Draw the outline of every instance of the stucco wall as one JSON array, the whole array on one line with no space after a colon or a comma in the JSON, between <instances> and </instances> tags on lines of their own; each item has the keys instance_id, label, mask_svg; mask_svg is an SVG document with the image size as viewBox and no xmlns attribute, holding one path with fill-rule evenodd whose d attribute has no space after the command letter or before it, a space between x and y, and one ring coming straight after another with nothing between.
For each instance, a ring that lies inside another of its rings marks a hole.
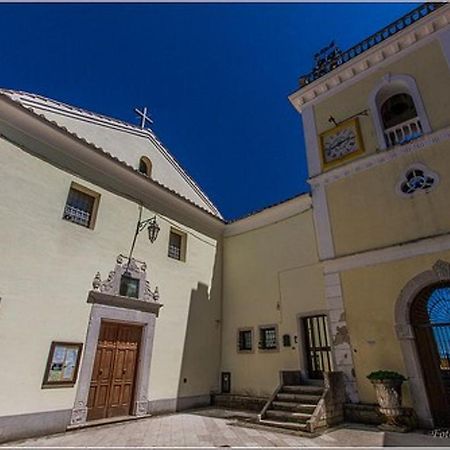
<instances>
[{"instance_id":1,"label":"stucco wall","mask_svg":"<svg viewBox=\"0 0 450 450\"><path fill-rule=\"evenodd\" d=\"M403 287L418 274L431 269L434 263L440 259L450 262L450 252L442 252L410 258L342 272L341 275L348 328L351 338L356 376L361 401L375 403L376 400L373 387L366 377L370 372L381 369L397 371L407 376L404 360L394 328L394 311L396 302ZM405 404L410 406L410 398L408 388L408 382L404 384Z\"/></svg>"},{"instance_id":2,"label":"stucco wall","mask_svg":"<svg viewBox=\"0 0 450 450\"><path fill-rule=\"evenodd\" d=\"M269 396L278 384L280 370L287 369L298 370L305 367L299 355L303 350L303 341L299 334L297 315L325 309L322 271L318 261L311 209L290 218L224 239L223 327L222 370L231 372L231 384L233 393L246 395ZM258 349L258 325L274 324L278 326L279 351L267 352ZM237 330L246 327L254 327L253 353L237 353ZM282 347L282 334L291 334L291 347ZM299 339L295 344L294 335Z\"/></svg>"},{"instance_id":3,"label":"stucco wall","mask_svg":"<svg viewBox=\"0 0 450 450\"><path fill-rule=\"evenodd\" d=\"M0 145L0 223L2 266L0 273L0 356L3 369L0 374L0 416L73 408L76 388L40 389L51 340L84 342L91 305L86 303L88 291L97 270L105 277L114 267L117 254L128 254L138 215L137 205L66 173L1 140ZM145 233L139 235L134 255L138 259L146 261L151 287L158 285L163 306L157 321L149 389L149 400L205 394L216 388L218 379L220 335L219 325L221 268L217 242L179 224L173 224L188 234L186 263L167 258L169 229L172 225L163 217L158 217L161 231L156 243L150 244ZM95 230L91 230L63 220L62 214L72 180L101 194ZM154 212L144 211L143 218L151 217Z\"/></svg>"},{"instance_id":4,"label":"stucco wall","mask_svg":"<svg viewBox=\"0 0 450 450\"><path fill-rule=\"evenodd\" d=\"M450 211L446 206L450 189L450 180L446 175L450 170L449 141L421 149L419 153L407 154L387 163L355 174L326 186L326 190L331 224L336 254L341 255L369 249L377 248L449 231L450 227ZM413 163L422 163L439 175L440 181L436 188L428 194L420 193L410 197L401 197L396 190L396 185L403 179L407 168Z\"/></svg>"}]
</instances>

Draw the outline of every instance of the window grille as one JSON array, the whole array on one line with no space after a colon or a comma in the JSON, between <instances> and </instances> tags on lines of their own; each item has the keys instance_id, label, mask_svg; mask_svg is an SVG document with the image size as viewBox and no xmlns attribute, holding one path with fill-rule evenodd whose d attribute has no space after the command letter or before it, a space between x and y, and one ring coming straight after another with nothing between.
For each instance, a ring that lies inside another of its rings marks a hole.
<instances>
[{"instance_id":1,"label":"window grille","mask_svg":"<svg viewBox=\"0 0 450 450\"><path fill-rule=\"evenodd\" d=\"M95 201L96 199L92 196L78 190L71 186L64 211L64 219L86 227L90 227Z\"/></svg>"},{"instance_id":2,"label":"window grille","mask_svg":"<svg viewBox=\"0 0 450 450\"><path fill-rule=\"evenodd\" d=\"M274 327L267 327L263 328L260 328L260 348L268 350L269 349L276 349L277 347L277 337L276 328Z\"/></svg>"},{"instance_id":3,"label":"window grille","mask_svg":"<svg viewBox=\"0 0 450 450\"><path fill-rule=\"evenodd\" d=\"M332 364L331 349L328 330L327 315L319 315L303 318L303 323L305 342L305 352L306 354L309 378L314 379L323 379L323 372L332 370Z\"/></svg>"},{"instance_id":4,"label":"window grille","mask_svg":"<svg viewBox=\"0 0 450 450\"><path fill-rule=\"evenodd\" d=\"M183 238L183 236L175 232L171 231L170 234L169 241L168 256L171 258L178 260L182 260Z\"/></svg>"},{"instance_id":5,"label":"window grille","mask_svg":"<svg viewBox=\"0 0 450 450\"><path fill-rule=\"evenodd\" d=\"M250 330L240 330L239 333L239 351L251 351L252 349L252 331Z\"/></svg>"}]
</instances>

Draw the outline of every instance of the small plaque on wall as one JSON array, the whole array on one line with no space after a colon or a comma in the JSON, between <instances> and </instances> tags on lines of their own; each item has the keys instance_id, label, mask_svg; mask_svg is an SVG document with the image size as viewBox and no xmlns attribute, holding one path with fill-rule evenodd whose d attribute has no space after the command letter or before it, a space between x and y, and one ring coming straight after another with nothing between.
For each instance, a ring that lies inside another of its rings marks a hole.
<instances>
[{"instance_id":1,"label":"small plaque on wall","mask_svg":"<svg viewBox=\"0 0 450 450\"><path fill-rule=\"evenodd\" d=\"M75 385L78 371L83 344L79 343L61 342L53 341L51 345L48 358L42 386L42 388L61 387L70 387Z\"/></svg>"},{"instance_id":2,"label":"small plaque on wall","mask_svg":"<svg viewBox=\"0 0 450 450\"><path fill-rule=\"evenodd\" d=\"M364 152L364 149L359 124L358 118L352 118L341 123L335 127L322 133L320 136L322 162L324 168L328 168L354 157Z\"/></svg>"}]
</instances>

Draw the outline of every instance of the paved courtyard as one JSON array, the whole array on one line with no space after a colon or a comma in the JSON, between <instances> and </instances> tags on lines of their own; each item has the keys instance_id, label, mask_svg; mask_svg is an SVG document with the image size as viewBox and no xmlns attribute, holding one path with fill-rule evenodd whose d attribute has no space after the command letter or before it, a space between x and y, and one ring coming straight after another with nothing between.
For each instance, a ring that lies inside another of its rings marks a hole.
<instances>
[{"instance_id":1,"label":"paved courtyard","mask_svg":"<svg viewBox=\"0 0 450 450\"><path fill-rule=\"evenodd\" d=\"M240 426L239 417L244 418L246 414L225 410L209 408L200 410L186 412L82 429L45 437L4 444L4 446L47 447L181 447L185 446L196 447L306 447L362 446L381 447L385 445L405 446L409 445L436 446L450 446L450 439L433 438L422 433L411 433L405 434L380 432L376 427L349 425L333 430L314 438L304 437L265 429Z\"/></svg>"}]
</instances>

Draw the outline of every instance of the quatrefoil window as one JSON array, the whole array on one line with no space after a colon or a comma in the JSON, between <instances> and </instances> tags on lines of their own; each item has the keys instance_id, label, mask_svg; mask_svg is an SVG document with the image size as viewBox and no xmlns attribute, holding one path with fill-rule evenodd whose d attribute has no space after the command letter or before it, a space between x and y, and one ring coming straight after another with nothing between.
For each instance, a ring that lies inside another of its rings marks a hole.
<instances>
[{"instance_id":1,"label":"quatrefoil window","mask_svg":"<svg viewBox=\"0 0 450 450\"><path fill-rule=\"evenodd\" d=\"M397 189L402 196L410 196L417 192L428 192L435 187L439 180L438 175L430 170L425 166L421 164L417 164L408 168L405 172L404 176L397 186Z\"/></svg>"}]
</instances>

